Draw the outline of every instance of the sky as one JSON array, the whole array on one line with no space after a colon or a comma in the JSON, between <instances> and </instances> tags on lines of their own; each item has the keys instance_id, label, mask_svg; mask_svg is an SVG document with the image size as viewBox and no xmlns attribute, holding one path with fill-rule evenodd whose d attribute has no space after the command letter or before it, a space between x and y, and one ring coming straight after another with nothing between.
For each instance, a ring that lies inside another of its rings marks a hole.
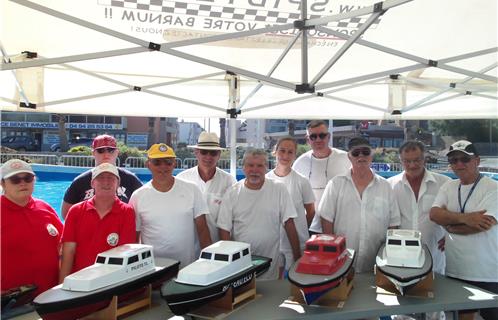
<instances>
[{"instance_id":1,"label":"sky","mask_svg":"<svg viewBox=\"0 0 498 320\"><path fill-rule=\"evenodd\" d=\"M179 122L183 120L186 122L196 122L207 131L212 132L214 132L219 136L220 133L219 120L218 118L178 118Z\"/></svg>"}]
</instances>

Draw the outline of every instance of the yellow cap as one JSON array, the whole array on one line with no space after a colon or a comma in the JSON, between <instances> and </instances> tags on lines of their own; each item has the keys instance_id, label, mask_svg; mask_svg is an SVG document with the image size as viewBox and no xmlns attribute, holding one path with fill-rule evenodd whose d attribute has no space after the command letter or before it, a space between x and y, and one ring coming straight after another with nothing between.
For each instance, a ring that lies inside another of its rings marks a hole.
<instances>
[{"instance_id":1,"label":"yellow cap","mask_svg":"<svg viewBox=\"0 0 498 320\"><path fill-rule=\"evenodd\" d=\"M147 152L147 155L149 159L163 158L176 158L176 154L172 148L163 143L158 143L160 144L155 144L151 146Z\"/></svg>"}]
</instances>

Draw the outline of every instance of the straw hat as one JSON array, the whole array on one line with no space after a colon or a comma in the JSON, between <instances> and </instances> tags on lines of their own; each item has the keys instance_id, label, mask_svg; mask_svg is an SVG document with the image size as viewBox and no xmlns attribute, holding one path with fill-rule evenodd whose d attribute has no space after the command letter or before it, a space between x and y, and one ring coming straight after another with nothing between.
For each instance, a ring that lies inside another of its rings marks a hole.
<instances>
[{"instance_id":1,"label":"straw hat","mask_svg":"<svg viewBox=\"0 0 498 320\"><path fill-rule=\"evenodd\" d=\"M200 135L198 141L197 145L191 145L187 147L191 148L209 150L224 150L226 149L220 147L219 139L216 133L211 133L203 131Z\"/></svg>"}]
</instances>

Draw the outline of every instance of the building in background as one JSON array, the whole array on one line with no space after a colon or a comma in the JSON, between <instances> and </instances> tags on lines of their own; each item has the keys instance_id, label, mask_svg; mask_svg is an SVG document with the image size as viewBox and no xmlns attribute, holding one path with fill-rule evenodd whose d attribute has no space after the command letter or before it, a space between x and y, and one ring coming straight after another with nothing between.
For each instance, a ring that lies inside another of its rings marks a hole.
<instances>
[{"instance_id":1,"label":"building in background","mask_svg":"<svg viewBox=\"0 0 498 320\"><path fill-rule=\"evenodd\" d=\"M193 145L197 144L198 138L200 134L200 133L205 130L196 122L190 122L180 121L182 122L178 122L178 136L177 143L184 143L187 145Z\"/></svg>"},{"instance_id":2,"label":"building in background","mask_svg":"<svg viewBox=\"0 0 498 320\"><path fill-rule=\"evenodd\" d=\"M72 115L63 115L65 118L66 133L69 140L80 138L92 138L100 134L106 133L114 136L117 140L134 147L145 150L151 145L158 142L165 142L171 145L176 145L178 128L177 118L120 117L116 116ZM0 113L1 121L0 129L2 138L9 136L27 136L31 137L37 141L41 151L50 151L50 147L59 142L59 116L55 114L43 113L15 112L2 112Z\"/></svg>"}]
</instances>

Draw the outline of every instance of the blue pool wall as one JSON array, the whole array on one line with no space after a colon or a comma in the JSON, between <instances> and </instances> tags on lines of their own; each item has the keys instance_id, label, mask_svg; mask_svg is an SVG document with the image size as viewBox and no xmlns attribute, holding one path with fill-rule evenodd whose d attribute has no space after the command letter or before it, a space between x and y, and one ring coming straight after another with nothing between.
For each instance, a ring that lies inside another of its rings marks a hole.
<instances>
[{"instance_id":1,"label":"blue pool wall","mask_svg":"<svg viewBox=\"0 0 498 320\"><path fill-rule=\"evenodd\" d=\"M74 167L55 165L50 165L32 164L33 169L37 175L37 179L44 181L53 180L57 180L70 181L80 174L88 170L88 167ZM147 182L151 180L151 174L149 170L145 168L126 168L130 171L136 174L139 179L144 182ZM385 178L388 178L399 173L400 172L388 171L381 171L377 174ZM236 179L240 180L244 178L244 174L241 168L236 170ZM498 173L485 173L485 174L498 181ZM441 172L444 174L452 178L456 178L453 172ZM175 169L173 174L176 175L185 169Z\"/></svg>"}]
</instances>

